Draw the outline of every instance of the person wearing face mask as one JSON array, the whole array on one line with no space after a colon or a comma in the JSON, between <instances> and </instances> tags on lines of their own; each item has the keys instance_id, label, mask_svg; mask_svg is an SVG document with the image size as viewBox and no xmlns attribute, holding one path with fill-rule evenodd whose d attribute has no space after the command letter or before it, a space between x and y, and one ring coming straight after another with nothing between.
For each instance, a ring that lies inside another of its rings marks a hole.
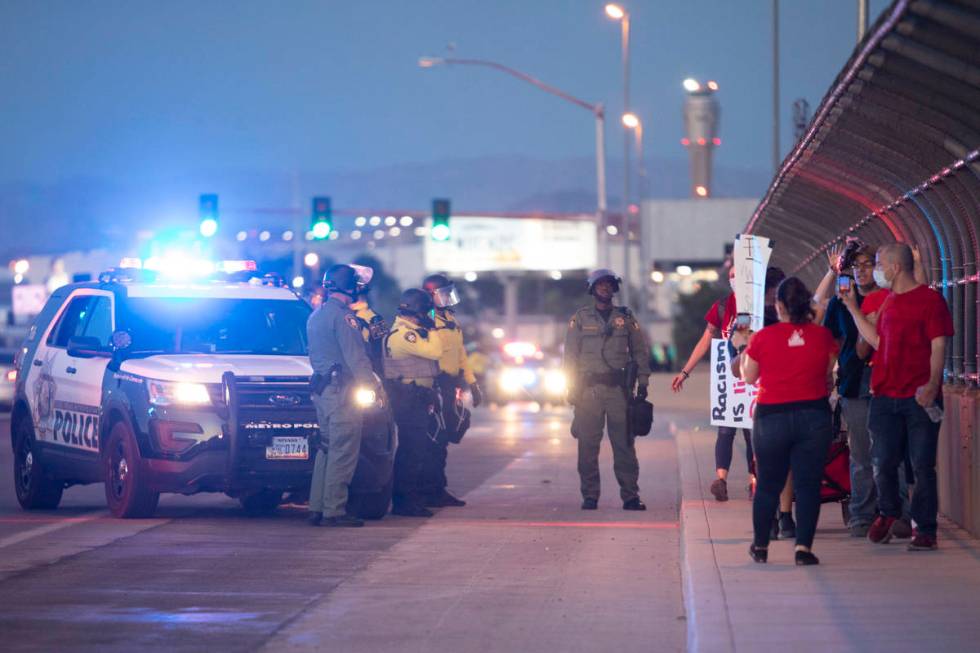
<instances>
[{"instance_id":1,"label":"person wearing face mask","mask_svg":"<svg viewBox=\"0 0 980 653\"><path fill-rule=\"evenodd\" d=\"M759 484L753 503L754 538L749 550L752 560L767 563L772 519L791 470L797 506L797 516L795 561L797 565L812 565L820 563L811 551L820 509L820 488L825 457L832 437L831 413L828 400L837 350L833 337L827 328L812 323L813 312L810 292L798 278L790 277L779 283L775 306L779 321L753 334L745 351L739 355L742 379L759 387L752 434L759 472Z\"/></svg>"},{"instance_id":2,"label":"person wearing face mask","mask_svg":"<svg viewBox=\"0 0 980 653\"><path fill-rule=\"evenodd\" d=\"M619 484L623 510L632 511L647 510L640 498L638 485L639 467L635 449L635 438L628 420L628 407L636 385L636 397L645 399L648 393L649 365L649 349L644 332L629 308L612 305L622 279L609 269L598 269L588 276L588 289L594 300L594 305L580 308L570 320L564 344L564 367L570 383L567 400L575 407L571 432L578 442L578 468L583 510L597 510L600 488L600 476L598 460L603 431L607 430L613 453L615 475Z\"/></svg>"},{"instance_id":3,"label":"person wearing face mask","mask_svg":"<svg viewBox=\"0 0 980 653\"><path fill-rule=\"evenodd\" d=\"M888 543L895 535L895 526L903 515L899 490L899 468L908 456L914 473L915 488L911 498L910 513L917 526L908 547L911 552L937 549L938 495L936 469L938 438L942 416L942 385L946 338L955 335L951 317L943 295L916 280L916 258L912 248L902 242L880 247L873 275L877 285L890 290L875 313L876 321L869 320L858 304L854 290L838 293L854 320L862 338L874 349L871 383L872 394L868 425L872 435L872 450L879 514L868 531L868 539L875 543Z\"/></svg>"}]
</instances>

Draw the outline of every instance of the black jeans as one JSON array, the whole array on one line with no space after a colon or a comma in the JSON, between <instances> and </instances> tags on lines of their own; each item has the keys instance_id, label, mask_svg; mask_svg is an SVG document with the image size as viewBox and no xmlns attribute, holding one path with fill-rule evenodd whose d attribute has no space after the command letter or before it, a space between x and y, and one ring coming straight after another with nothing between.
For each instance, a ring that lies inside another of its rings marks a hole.
<instances>
[{"instance_id":1,"label":"black jeans","mask_svg":"<svg viewBox=\"0 0 980 653\"><path fill-rule=\"evenodd\" d=\"M899 497L899 467L908 456L914 473L914 489L911 493L910 517L915 521L917 530L925 534L935 536L937 529L938 495L936 465L940 424L932 422L923 408L912 398L873 397L871 401L868 426L873 435L872 456L880 513L885 516L898 518L902 516L902 506Z\"/></svg>"},{"instance_id":2,"label":"black jeans","mask_svg":"<svg viewBox=\"0 0 980 653\"><path fill-rule=\"evenodd\" d=\"M715 448L715 455L716 469L722 469L729 470L732 462L734 441L738 429L731 427L719 427L718 430ZM751 440L751 431L748 429L742 429L744 440L745 438L747 466L749 474L755 474L755 468L752 443Z\"/></svg>"},{"instance_id":3,"label":"black jeans","mask_svg":"<svg viewBox=\"0 0 980 653\"><path fill-rule=\"evenodd\" d=\"M753 504L754 543L758 546L767 546L770 538L770 527L779 503L779 496L785 485L788 473L792 469L796 508L796 544L808 547L812 546L820 509L820 489L824 466L832 435L832 417L829 410L810 408L755 417L752 435L758 468L758 485Z\"/></svg>"}]
</instances>

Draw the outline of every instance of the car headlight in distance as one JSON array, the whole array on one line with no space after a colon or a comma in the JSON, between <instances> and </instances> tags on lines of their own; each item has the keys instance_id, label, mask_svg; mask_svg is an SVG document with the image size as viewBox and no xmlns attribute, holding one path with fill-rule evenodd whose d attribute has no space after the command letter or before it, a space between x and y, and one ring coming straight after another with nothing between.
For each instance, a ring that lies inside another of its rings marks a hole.
<instances>
[{"instance_id":1,"label":"car headlight in distance","mask_svg":"<svg viewBox=\"0 0 980 653\"><path fill-rule=\"evenodd\" d=\"M533 385L535 381L535 374L533 370L525 367L510 367L503 370L500 377L500 387L502 391L511 394L515 394Z\"/></svg>"},{"instance_id":2,"label":"car headlight in distance","mask_svg":"<svg viewBox=\"0 0 980 653\"><path fill-rule=\"evenodd\" d=\"M182 382L169 382L153 380L147 380L149 399L152 404L160 406L176 405L195 406L203 406L212 404L206 385L200 383Z\"/></svg>"},{"instance_id":3,"label":"car headlight in distance","mask_svg":"<svg viewBox=\"0 0 980 653\"><path fill-rule=\"evenodd\" d=\"M567 386L567 378L563 370L558 369L549 370L544 374L543 383L546 392L551 395L559 396L566 392Z\"/></svg>"},{"instance_id":4,"label":"car headlight in distance","mask_svg":"<svg viewBox=\"0 0 980 653\"><path fill-rule=\"evenodd\" d=\"M375 405L377 398L375 390L365 387L356 387L354 393L354 402L357 407L362 408L367 408Z\"/></svg>"}]
</instances>

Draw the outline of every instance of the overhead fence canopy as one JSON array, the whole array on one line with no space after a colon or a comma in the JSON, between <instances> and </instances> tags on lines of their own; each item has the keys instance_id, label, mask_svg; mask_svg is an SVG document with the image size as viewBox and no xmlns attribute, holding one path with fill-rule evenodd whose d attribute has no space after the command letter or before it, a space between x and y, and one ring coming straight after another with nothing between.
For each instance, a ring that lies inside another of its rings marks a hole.
<instances>
[{"instance_id":1,"label":"overhead fence canopy","mask_svg":"<svg viewBox=\"0 0 980 653\"><path fill-rule=\"evenodd\" d=\"M957 334L947 352L946 381L977 386L980 310L977 302L980 210L980 4L976 0L896 0L870 29L825 96L807 132L784 161L745 230L775 240L772 263L798 275L812 285L826 272L826 250L851 235L875 245L898 241L918 246L931 284L943 293L953 314Z\"/></svg>"}]
</instances>

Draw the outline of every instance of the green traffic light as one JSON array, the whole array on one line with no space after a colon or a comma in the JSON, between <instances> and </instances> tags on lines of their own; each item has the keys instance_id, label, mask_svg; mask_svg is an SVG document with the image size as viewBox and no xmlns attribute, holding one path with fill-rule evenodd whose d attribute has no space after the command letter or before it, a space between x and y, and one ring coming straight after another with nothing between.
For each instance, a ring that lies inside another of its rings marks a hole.
<instances>
[{"instance_id":1,"label":"green traffic light","mask_svg":"<svg viewBox=\"0 0 980 653\"><path fill-rule=\"evenodd\" d=\"M440 223L438 224L434 224L431 231L431 235L434 240L441 241L448 241L451 235L450 227L446 224Z\"/></svg>"},{"instance_id":2,"label":"green traffic light","mask_svg":"<svg viewBox=\"0 0 980 653\"><path fill-rule=\"evenodd\" d=\"M314 238L320 240L327 238L331 231L331 225L325 221L319 221L314 223L311 230Z\"/></svg>"}]
</instances>

